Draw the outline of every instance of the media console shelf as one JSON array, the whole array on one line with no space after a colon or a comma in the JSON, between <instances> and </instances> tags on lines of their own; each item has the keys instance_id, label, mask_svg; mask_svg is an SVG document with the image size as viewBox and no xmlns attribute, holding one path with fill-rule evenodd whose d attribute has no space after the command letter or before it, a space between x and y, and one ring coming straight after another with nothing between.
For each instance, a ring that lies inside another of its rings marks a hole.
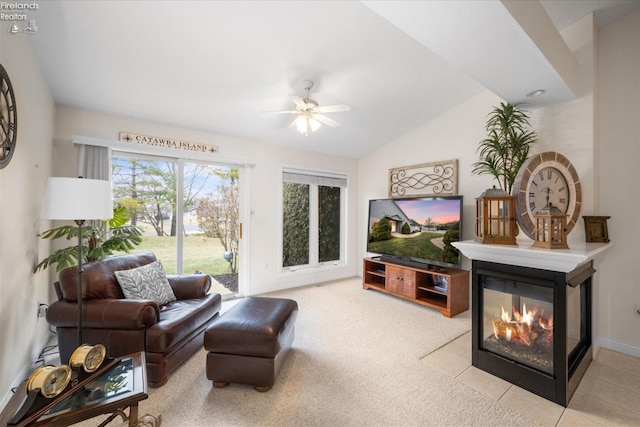
<instances>
[{"instance_id":1,"label":"media console shelf","mask_svg":"<svg viewBox=\"0 0 640 427\"><path fill-rule=\"evenodd\" d=\"M405 299L425 306L437 309L446 317L453 317L469 309L469 271L449 268L442 272L441 271L402 265L377 259L365 258L363 264L363 289L373 289Z\"/></svg>"}]
</instances>

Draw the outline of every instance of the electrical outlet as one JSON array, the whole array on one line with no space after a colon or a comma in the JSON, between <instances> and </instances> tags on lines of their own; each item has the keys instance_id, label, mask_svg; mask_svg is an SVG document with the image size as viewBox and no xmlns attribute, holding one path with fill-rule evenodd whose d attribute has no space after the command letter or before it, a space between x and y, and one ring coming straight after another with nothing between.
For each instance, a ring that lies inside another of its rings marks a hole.
<instances>
[{"instance_id":1,"label":"electrical outlet","mask_svg":"<svg viewBox=\"0 0 640 427\"><path fill-rule=\"evenodd\" d=\"M47 313L48 307L46 304L40 303L39 302L38 309L38 318L45 317Z\"/></svg>"}]
</instances>

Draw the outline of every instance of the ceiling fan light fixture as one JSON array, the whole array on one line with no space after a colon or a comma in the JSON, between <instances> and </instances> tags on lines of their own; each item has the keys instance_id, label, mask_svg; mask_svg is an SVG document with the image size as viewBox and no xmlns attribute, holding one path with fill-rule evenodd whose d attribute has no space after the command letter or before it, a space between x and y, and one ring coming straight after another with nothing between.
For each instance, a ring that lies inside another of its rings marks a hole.
<instances>
[{"instance_id":1,"label":"ceiling fan light fixture","mask_svg":"<svg viewBox=\"0 0 640 427\"><path fill-rule=\"evenodd\" d=\"M321 127L321 123L316 120L316 119L312 117L308 119L312 132L313 132L320 128Z\"/></svg>"},{"instance_id":2,"label":"ceiling fan light fixture","mask_svg":"<svg viewBox=\"0 0 640 427\"><path fill-rule=\"evenodd\" d=\"M295 126L298 131L302 134L305 134L307 131L307 122L306 118L302 115L301 115L296 118L295 122Z\"/></svg>"},{"instance_id":3,"label":"ceiling fan light fixture","mask_svg":"<svg viewBox=\"0 0 640 427\"><path fill-rule=\"evenodd\" d=\"M295 110L273 111L270 113L287 114L294 114L297 116L289 123L289 128L294 128L303 135L306 135L317 130L323 125L333 128L339 127L340 123L326 115L326 113L346 112L351 110L350 106L345 104L321 106L314 100L309 97L309 91L313 86L313 82L307 80L303 82L306 93L305 99L295 95L290 95L291 100L295 103Z\"/></svg>"},{"instance_id":4,"label":"ceiling fan light fixture","mask_svg":"<svg viewBox=\"0 0 640 427\"><path fill-rule=\"evenodd\" d=\"M312 114L301 114L296 118L295 123L296 128L301 134L306 135L317 130L322 124L314 118Z\"/></svg>"}]
</instances>

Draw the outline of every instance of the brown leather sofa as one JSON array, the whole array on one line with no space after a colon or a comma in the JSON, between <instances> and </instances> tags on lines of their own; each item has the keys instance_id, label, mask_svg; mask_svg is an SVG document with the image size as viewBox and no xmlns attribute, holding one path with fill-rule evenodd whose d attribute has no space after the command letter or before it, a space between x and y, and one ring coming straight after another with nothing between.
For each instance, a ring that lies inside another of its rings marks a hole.
<instances>
[{"instance_id":1,"label":"brown leather sofa","mask_svg":"<svg viewBox=\"0 0 640 427\"><path fill-rule=\"evenodd\" d=\"M83 317L83 344L104 344L109 357L117 357L145 350L148 386L159 387L167 382L169 374L194 353L203 347L203 335L205 330L218 315L221 305L221 295L216 293L208 294L212 279L207 275L167 276L177 300L161 307L151 300L126 299L113 272L138 267L156 261L154 253L143 253L110 257L83 265L84 274ZM70 356L77 346L77 267L71 267L60 272L59 281L54 284L58 299L49 306L46 320L57 329L58 343L62 363L68 363Z\"/></svg>"}]
</instances>

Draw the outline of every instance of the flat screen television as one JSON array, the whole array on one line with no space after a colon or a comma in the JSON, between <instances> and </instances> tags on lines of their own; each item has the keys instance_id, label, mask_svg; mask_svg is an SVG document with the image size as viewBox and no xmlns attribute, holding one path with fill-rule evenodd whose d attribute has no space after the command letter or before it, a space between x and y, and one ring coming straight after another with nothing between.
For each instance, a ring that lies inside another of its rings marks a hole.
<instances>
[{"instance_id":1,"label":"flat screen television","mask_svg":"<svg viewBox=\"0 0 640 427\"><path fill-rule=\"evenodd\" d=\"M367 252L375 254L384 260L424 268L447 267L460 268L460 252L450 243L460 239L462 228L462 211L463 203L462 196L448 196L446 197L419 197L400 199L378 199L369 201Z\"/></svg>"}]
</instances>

